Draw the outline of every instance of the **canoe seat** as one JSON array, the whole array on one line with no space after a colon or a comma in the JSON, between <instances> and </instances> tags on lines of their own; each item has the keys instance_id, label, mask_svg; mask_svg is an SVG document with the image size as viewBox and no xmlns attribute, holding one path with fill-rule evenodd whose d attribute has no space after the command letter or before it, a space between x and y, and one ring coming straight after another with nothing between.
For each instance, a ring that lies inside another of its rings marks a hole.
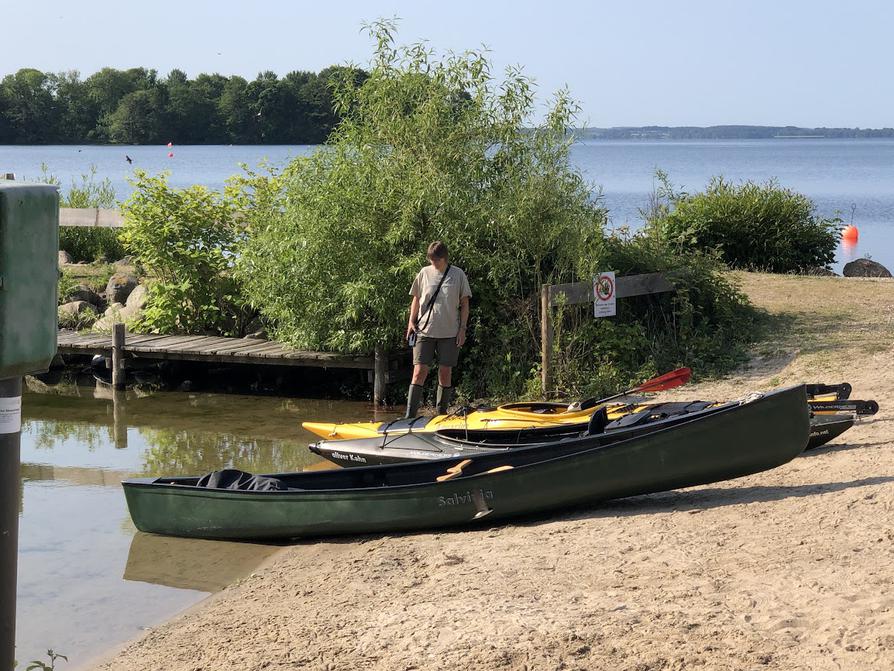
<instances>
[{"instance_id":1,"label":"canoe seat","mask_svg":"<svg viewBox=\"0 0 894 671\"><path fill-rule=\"evenodd\" d=\"M512 470L514 467L510 465L503 465L489 470L484 472L483 474L491 474L509 470Z\"/></svg>"},{"instance_id":2,"label":"canoe seat","mask_svg":"<svg viewBox=\"0 0 894 671\"><path fill-rule=\"evenodd\" d=\"M464 468L471 463L471 460L466 459L447 469L447 473L436 478L436 482L442 482L450 480L461 475Z\"/></svg>"}]
</instances>

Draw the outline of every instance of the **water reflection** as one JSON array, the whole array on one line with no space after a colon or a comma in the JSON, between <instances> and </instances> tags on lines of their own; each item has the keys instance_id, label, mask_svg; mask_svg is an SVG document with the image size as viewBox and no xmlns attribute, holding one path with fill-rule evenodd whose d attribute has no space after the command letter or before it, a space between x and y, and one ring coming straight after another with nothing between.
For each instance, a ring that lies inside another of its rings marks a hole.
<instances>
[{"instance_id":1,"label":"water reflection","mask_svg":"<svg viewBox=\"0 0 894 671\"><path fill-rule=\"evenodd\" d=\"M49 646L70 656L72 668L130 638L247 573L277 549L271 546L160 538L136 533L127 512L119 481L133 475L198 474L229 466L256 472L278 472L318 467L318 459L305 448L313 436L300 428L300 421L314 418L321 421L369 419L372 410L364 403L251 396L161 392L149 395L73 386L46 387L32 381L23 401L17 651L18 659L38 659Z\"/></svg>"},{"instance_id":2,"label":"water reflection","mask_svg":"<svg viewBox=\"0 0 894 671\"><path fill-rule=\"evenodd\" d=\"M277 550L279 546L165 537L137 532L132 539L123 578L127 580L211 593L220 590L249 573Z\"/></svg>"}]
</instances>

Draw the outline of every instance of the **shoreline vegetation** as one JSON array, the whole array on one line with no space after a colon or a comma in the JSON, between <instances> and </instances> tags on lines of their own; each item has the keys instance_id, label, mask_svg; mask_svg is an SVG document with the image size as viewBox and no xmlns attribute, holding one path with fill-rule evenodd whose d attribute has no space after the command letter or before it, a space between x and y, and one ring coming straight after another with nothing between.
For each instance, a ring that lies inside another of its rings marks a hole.
<instances>
[{"instance_id":1,"label":"shoreline vegetation","mask_svg":"<svg viewBox=\"0 0 894 671\"><path fill-rule=\"evenodd\" d=\"M845 438L769 472L732 481L630 499L494 526L447 532L300 542L283 549L255 572L91 666L103 671L214 668L328 669L459 668L706 668L726 670L761 667L772 671L829 671L840 668L890 668L894 665L891 533L882 511L894 507L894 454L888 449L894 430L883 416L857 423ZM731 377L679 388L666 398L734 399L752 391L805 381L851 382L861 396L877 398L883 409L894 401L885 377L894 339L894 280L861 280L736 272L744 292L775 326L753 345L749 362Z\"/></svg>"},{"instance_id":2,"label":"shoreline vegetation","mask_svg":"<svg viewBox=\"0 0 894 671\"><path fill-rule=\"evenodd\" d=\"M838 241L838 220L818 217L812 201L773 182L730 184L717 178L700 194L678 192L663 173L638 233L607 232L607 211L595 186L569 160L579 108L567 90L555 92L541 124L532 129L537 112L535 84L515 68L496 78L485 52L438 55L426 44L397 45L393 23L379 22L366 26L375 48L370 69L361 77L346 68L332 74L330 96L339 121L326 146L277 170L266 168L234 176L220 192L199 186L172 189L164 176L135 171L134 192L122 205L125 225L117 239L141 276L126 280L133 288L141 278L140 309L109 300L101 323L124 319L135 333L238 336L259 332L298 349L366 355L402 349L407 306L406 293L430 240L449 240L451 259L472 277L475 295L469 338L456 382L459 402L540 397L540 294L543 286L579 281L609 267L622 276L658 272L674 277L675 293L624 299L614 318L594 320L584 307L559 306L554 321L551 398L599 397L686 364L700 377L724 374L742 361L747 347L763 328L760 316L725 270L729 268L803 273L829 264ZM72 189L84 201L108 201L107 189L90 174ZM82 249L112 249L114 240L77 240ZM88 305L68 305L78 329L82 313Z\"/></svg>"}]
</instances>

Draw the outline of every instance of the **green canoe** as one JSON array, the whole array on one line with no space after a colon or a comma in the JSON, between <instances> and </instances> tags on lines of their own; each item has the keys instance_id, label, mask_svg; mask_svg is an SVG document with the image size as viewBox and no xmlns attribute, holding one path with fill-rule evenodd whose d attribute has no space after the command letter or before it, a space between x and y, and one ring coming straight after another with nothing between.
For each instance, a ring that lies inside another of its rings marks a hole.
<instances>
[{"instance_id":1,"label":"green canoe","mask_svg":"<svg viewBox=\"0 0 894 671\"><path fill-rule=\"evenodd\" d=\"M131 517L140 531L187 537L243 539L281 539L321 535L403 531L461 525L484 519L491 521L558 508L720 481L767 470L790 461L806 447L810 428L809 413L803 385L759 396L752 401L648 434L601 446L589 436L571 439L578 451L568 451L561 457L543 459L540 446L462 460L458 458L385 466L262 476L266 483L280 489L271 491L201 487L197 477L168 477L125 480L123 484ZM438 482L451 468L456 477Z\"/></svg>"}]
</instances>

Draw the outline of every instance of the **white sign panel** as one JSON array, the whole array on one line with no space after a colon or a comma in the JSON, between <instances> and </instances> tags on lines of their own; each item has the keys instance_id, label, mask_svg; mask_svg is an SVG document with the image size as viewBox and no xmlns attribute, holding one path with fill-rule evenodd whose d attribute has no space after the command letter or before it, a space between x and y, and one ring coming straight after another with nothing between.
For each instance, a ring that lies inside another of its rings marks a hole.
<instances>
[{"instance_id":1,"label":"white sign panel","mask_svg":"<svg viewBox=\"0 0 894 671\"><path fill-rule=\"evenodd\" d=\"M8 434L20 432L21 427L21 397L13 397L5 398L0 398L0 434Z\"/></svg>"},{"instance_id":2,"label":"white sign panel","mask_svg":"<svg viewBox=\"0 0 894 671\"><path fill-rule=\"evenodd\" d=\"M615 273L612 271L607 271L599 274L593 281L594 303L594 318L616 316L616 286Z\"/></svg>"}]
</instances>

